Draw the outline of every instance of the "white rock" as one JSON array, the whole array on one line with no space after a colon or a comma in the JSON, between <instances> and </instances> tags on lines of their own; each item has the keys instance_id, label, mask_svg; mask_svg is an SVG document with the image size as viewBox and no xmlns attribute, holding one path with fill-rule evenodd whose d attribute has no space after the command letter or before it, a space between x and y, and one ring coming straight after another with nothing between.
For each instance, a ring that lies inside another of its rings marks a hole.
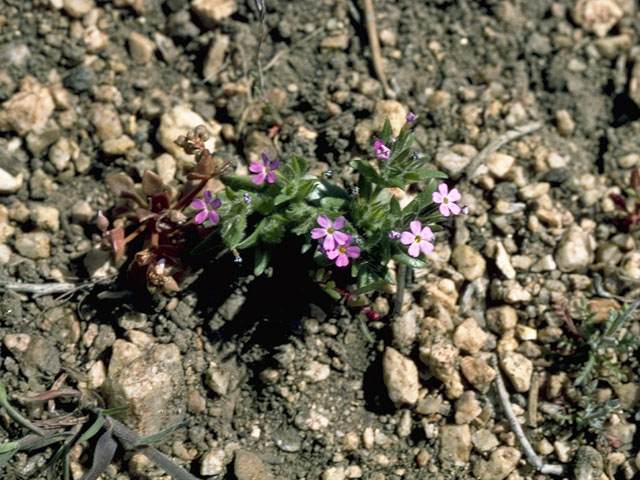
<instances>
[{"instance_id":1,"label":"white rock","mask_svg":"<svg viewBox=\"0 0 640 480\"><path fill-rule=\"evenodd\" d=\"M488 338L488 334L477 324L476 320L470 317L461 323L456 329L453 336L454 345L460 349L468 352L473 355L481 350Z\"/></svg>"},{"instance_id":2,"label":"white rock","mask_svg":"<svg viewBox=\"0 0 640 480\"><path fill-rule=\"evenodd\" d=\"M322 480L343 480L346 478L345 467L341 466L337 466L335 467L330 467L325 470L322 474Z\"/></svg>"},{"instance_id":3,"label":"white rock","mask_svg":"<svg viewBox=\"0 0 640 480\"><path fill-rule=\"evenodd\" d=\"M33 218L37 226L44 229L47 229L53 232L57 232L60 227L60 212L56 207L43 204L37 204L32 209Z\"/></svg>"},{"instance_id":4,"label":"white rock","mask_svg":"<svg viewBox=\"0 0 640 480\"><path fill-rule=\"evenodd\" d=\"M413 404L418 400L419 386L418 373L416 365L411 359L407 358L391 347L386 347L383 357L383 379L388 391L390 399L397 405L404 404Z\"/></svg>"},{"instance_id":5,"label":"white rock","mask_svg":"<svg viewBox=\"0 0 640 480\"><path fill-rule=\"evenodd\" d=\"M208 450L202 457L201 462L200 475L205 476L219 475L224 472L226 465L230 462L225 451L220 448Z\"/></svg>"},{"instance_id":6,"label":"white rock","mask_svg":"<svg viewBox=\"0 0 640 480\"><path fill-rule=\"evenodd\" d=\"M496 242L496 255L495 257L496 265L507 279L514 279L516 275L515 269L512 266L510 257L504 246L501 242Z\"/></svg>"},{"instance_id":7,"label":"white rock","mask_svg":"<svg viewBox=\"0 0 640 480\"><path fill-rule=\"evenodd\" d=\"M521 454L519 450L513 447L504 446L500 447L493 451L488 461L481 460L474 465L473 474L479 480L504 480L515 468L520 460Z\"/></svg>"},{"instance_id":8,"label":"white rock","mask_svg":"<svg viewBox=\"0 0 640 480\"><path fill-rule=\"evenodd\" d=\"M482 407L476 398L475 394L470 390L463 393L461 397L455 402L455 420L456 424L470 424L475 418L479 416L482 411Z\"/></svg>"},{"instance_id":9,"label":"white rock","mask_svg":"<svg viewBox=\"0 0 640 480\"><path fill-rule=\"evenodd\" d=\"M20 83L20 91L16 93L8 100L2 104L2 109L0 112L0 131L12 130L16 132L21 136L25 136L30 132L39 132L45 127L55 108L55 104L52 96L48 88L42 87L34 77L30 76L24 76Z\"/></svg>"},{"instance_id":10,"label":"white rock","mask_svg":"<svg viewBox=\"0 0 640 480\"><path fill-rule=\"evenodd\" d=\"M139 64L145 64L149 62L153 59L156 46L154 42L138 32L133 31L129 34L128 41L129 52L133 61Z\"/></svg>"},{"instance_id":11,"label":"white rock","mask_svg":"<svg viewBox=\"0 0 640 480\"><path fill-rule=\"evenodd\" d=\"M303 374L308 380L314 383L320 382L327 379L330 374L330 369L329 365L319 362L314 360L308 365Z\"/></svg>"},{"instance_id":12,"label":"white rock","mask_svg":"<svg viewBox=\"0 0 640 480\"><path fill-rule=\"evenodd\" d=\"M71 160L73 151L73 142L67 138L60 138L49 150L48 156L51 162L59 172L65 169Z\"/></svg>"},{"instance_id":13,"label":"white rock","mask_svg":"<svg viewBox=\"0 0 640 480\"><path fill-rule=\"evenodd\" d=\"M573 9L572 15L577 24L578 24L588 32L594 33L597 37L604 37L609 31L620 19L623 15L623 12L619 5L613 0L578 0Z\"/></svg>"},{"instance_id":14,"label":"white rock","mask_svg":"<svg viewBox=\"0 0 640 480\"><path fill-rule=\"evenodd\" d=\"M572 225L567 231L561 240L554 255L555 262L560 270L564 272L578 272L586 269L593 260L594 256L594 243L591 239L589 234L576 225Z\"/></svg>"},{"instance_id":15,"label":"white rock","mask_svg":"<svg viewBox=\"0 0 640 480\"><path fill-rule=\"evenodd\" d=\"M520 393L527 392L530 387L531 377L533 370L533 363L528 358L521 354L516 352L507 352L500 358L500 366L510 380L515 390Z\"/></svg>"},{"instance_id":16,"label":"white rock","mask_svg":"<svg viewBox=\"0 0 640 480\"><path fill-rule=\"evenodd\" d=\"M169 184L174 178L177 170L177 164L175 159L168 153L164 153L155 159L156 171L162 180L165 184Z\"/></svg>"},{"instance_id":17,"label":"white rock","mask_svg":"<svg viewBox=\"0 0 640 480\"><path fill-rule=\"evenodd\" d=\"M106 378L106 369L104 364L101 359L96 362L89 369L87 373L87 385L90 390L97 390L101 387L104 382Z\"/></svg>"},{"instance_id":18,"label":"white rock","mask_svg":"<svg viewBox=\"0 0 640 480\"><path fill-rule=\"evenodd\" d=\"M482 255L468 245L458 245L453 250L451 259L453 264L466 280L472 281L483 276L486 268L486 262Z\"/></svg>"},{"instance_id":19,"label":"white rock","mask_svg":"<svg viewBox=\"0 0 640 480\"><path fill-rule=\"evenodd\" d=\"M471 160L470 158L448 150L438 151L435 157L435 164L447 174L454 181L458 179Z\"/></svg>"},{"instance_id":20,"label":"white rock","mask_svg":"<svg viewBox=\"0 0 640 480\"><path fill-rule=\"evenodd\" d=\"M449 339L443 338L430 345L422 345L419 350L419 354L421 361L427 365L430 372L444 384L446 388L446 393L449 398L458 398L464 391L460 375L456 368L456 364L459 354L459 349L452 344Z\"/></svg>"},{"instance_id":21,"label":"white rock","mask_svg":"<svg viewBox=\"0 0 640 480\"><path fill-rule=\"evenodd\" d=\"M75 18L81 18L91 10L95 5L93 0L64 0L63 7L67 13L71 16Z\"/></svg>"},{"instance_id":22,"label":"white rock","mask_svg":"<svg viewBox=\"0 0 640 480\"><path fill-rule=\"evenodd\" d=\"M0 266L4 266L8 264L10 260L11 256L11 249L8 245L1 243L0 244Z\"/></svg>"},{"instance_id":23,"label":"white rock","mask_svg":"<svg viewBox=\"0 0 640 480\"><path fill-rule=\"evenodd\" d=\"M31 341L31 336L27 334L23 333L10 333L4 336L3 341L4 346L12 353L22 353L26 352Z\"/></svg>"},{"instance_id":24,"label":"white rock","mask_svg":"<svg viewBox=\"0 0 640 480\"><path fill-rule=\"evenodd\" d=\"M213 29L217 27L221 21L233 14L237 10L236 0L192 0L191 7L196 15L206 28Z\"/></svg>"},{"instance_id":25,"label":"white rock","mask_svg":"<svg viewBox=\"0 0 640 480\"><path fill-rule=\"evenodd\" d=\"M440 449L439 458L445 464L451 464L462 467L468 462L471 450L471 434L469 426L465 425L445 425L440 427Z\"/></svg>"},{"instance_id":26,"label":"white rock","mask_svg":"<svg viewBox=\"0 0 640 480\"><path fill-rule=\"evenodd\" d=\"M23 174L18 172L15 176L0 167L0 194L9 194L17 192L21 187L23 183Z\"/></svg>"},{"instance_id":27,"label":"white rock","mask_svg":"<svg viewBox=\"0 0 640 480\"><path fill-rule=\"evenodd\" d=\"M160 125L157 132L157 139L164 149L176 159L192 164L194 163L194 159L193 155L188 155L179 147L173 142L181 135L185 135L189 130L203 124L209 132L210 138L204 145L213 153L215 143L214 139L214 135L218 133L221 127L211 122L206 122L200 115L184 105L179 105L162 115Z\"/></svg>"},{"instance_id":28,"label":"white rock","mask_svg":"<svg viewBox=\"0 0 640 480\"><path fill-rule=\"evenodd\" d=\"M16 250L23 256L34 260L44 258L48 258L50 255L50 238L48 234L44 232L30 232L22 235L16 240L15 245Z\"/></svg>"},{"instance_id":29,"label":"white rock","mask_svg":"<svg viewBox=\"0 0 640 480\"><path fill-rule=\"evenodd\" d=\"M501 179L505 177L508 172L509 172L515 161L514 157L510 155L498 152L495 152L487 158L486 164L490 173L494 176Z\"/></svg>"},{"instance_id":30,"label":"white rock","mask_svg":"<svg viewBox=\"0 0 640 480\"><path fill-rule=\"evenodd\" d=\"M406 116L409 110L402 104L395 100L378 100L374 106L373 120L373 127L376 132L382 131L386 119L389 119L392 131L395 136L399 135L402 128L406 122Z\"/></svg>"}]
</instances>

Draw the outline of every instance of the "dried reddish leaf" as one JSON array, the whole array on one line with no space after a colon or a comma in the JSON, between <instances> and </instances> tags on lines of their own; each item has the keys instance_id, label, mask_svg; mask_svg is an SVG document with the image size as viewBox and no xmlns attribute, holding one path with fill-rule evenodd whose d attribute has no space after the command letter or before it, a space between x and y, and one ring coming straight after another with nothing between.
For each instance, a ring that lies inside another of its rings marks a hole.
<instances>
[{"instance_id":1,"label":"dried reddish leaf","mask_svg":"<svg viewBox=\"0 0 640 480\"><path fill-rule=\"evenodd\" d=\"M166 191L166 187L158 174L146 169L142 177L142 192L147 196L154 196L162 193Z\"/></svg>"},{"instance_id":2,"label":"dried reddish leaf","mask_svg":"<svg viewBox=\"0 0 640 480\"><path fill-rule=\"evenodd\" d=\"M125 239L124 230L122 227L117 227L106 232L110 240L114 255L115 262L117 262L123 257L125 248L125 244L124 237Z\"/></svg>"},{"instance_id":3,"label":"dried reddish leaf","mask_svg":"<svg viewBox=\"0 0 640 480\"><path fill-rule=\"evenodd\" d=\"M626 201L621 195L612 193L610 197L613 201L616 207L624 212L627 212L627 208Z\"/></svg>"},{"instance_id":4,"label":"dried reddish leaf","mask_svg":"<svg viewBox=\"0 0 640 480\"><path fill-rule=\"evenodd\" d=\"M637 190L637 189L640 184L640 173L637 167L634 167L631 172L630 185L633 190Z\"/></svg>"},{"instance_id":5,"label":"dried reddish leaf","mask_svg":"<svg viewBox=\"0 0 640 480\"><path fill-rule=\"evenodd\" d=\"M161 212L170 208L170 198L167 192L163 192L155 195L150 198L150 206L152 211L157 213Z\"/></svg>"},{"instance_id":6,"label":"dried reddish leaf","mask_svg":"<svg viewBox=\"0 0 640 480\"><path fill-rule=\"evenodd\" d=\"M213 174L214 168L214 162L211 156L208 151L203 151L200 157L198 162L195 167L194 172L203 176L207 177Z\"/></svg>"}]
</instances>

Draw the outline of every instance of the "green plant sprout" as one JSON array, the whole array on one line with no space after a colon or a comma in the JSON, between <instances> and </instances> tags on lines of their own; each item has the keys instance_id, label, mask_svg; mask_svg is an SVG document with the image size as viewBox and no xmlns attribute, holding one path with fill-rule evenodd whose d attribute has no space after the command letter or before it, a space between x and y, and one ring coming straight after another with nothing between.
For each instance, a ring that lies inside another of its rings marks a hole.
<instances>
[{"instance_id":1,"label":"green plant sprout","mask_svg":"<svg viewBox=\"0 0 640 480\"><path fill-rule=\"evenodd\" d=\"M440 229L437 223L444 217L466 213L466 207L457 204L462 194L441 181L447 175L425 167L430 159L418 155L411 149L414 138L411 128L416 116L410 112L398 136L394 139L389 119L373 146L375 160L363 159L353 160L350 165L358 175L357 184L349 191L324 178L309 174L309 164L305 159L293 156L288 164L262 153L262 161L249 164L250 176L223 174L227 165L214 165L212 154L204 147L207 136L205 127L197 127L175 141L185 152L196 156L196 169L187 176L193 185L185 184L177 201L170 202L165 188L151 172L144 172L141 188L123 174L110 174L107 180L112 192L126 201L119 207L113 230L107 230L108 222L102 220L103 247L113 250L115 258L123 258L126 241L113 242L115 227L118 238L131 239L141 230L149 233L129 268L132 273L141 272L151 293L176 291L194 259L231 252L239 264L247 257L253 259L253 273L260 276L269 267L276 254L299 263L324 290L336 299L347 298L336 282L356 286L348 292L355 297L394 282L388 266L391 259L402 267L424 268L429 254L434 250L435 233ZM216 195L209 190L202 191L207 180L218 175L226 188ZM403 207L395 193L418 186L418 194Z\"/></svg>"},{"instance_id":2,"label":"green plant sprout","mask_svg":"<svg viewBox=\"0 0 640 480\"><path fill-rule=\"evenodd\" d=\"M160 468L177 480L196 480L198 479L149 444L161 439L178 428L184 427L185 423L175 425L149 436L141 437L112 416L125 410L124 408L101 409L80 391L70 388L51 390L36 396L23 399L26 403L50 403L49 418L35 422L26 418L9 403L7 392L2 382L0 382L0 407L4 408L10 418L32 432L18 440L0 443L0 468L4 467L16 453L22 451L33 452L51 445L60 444L47 465L48 477L52 478L60 469L63 480L71 480L69 453L74 445L84 444L93 438L98 437L94 447L92 466L84 475L81 480L97 480L112 462L119 442L125 449L141 452ZM73 412L57 414L51 406L56 398L76 398L78 402Z\"/></svg>"}]
</instances>

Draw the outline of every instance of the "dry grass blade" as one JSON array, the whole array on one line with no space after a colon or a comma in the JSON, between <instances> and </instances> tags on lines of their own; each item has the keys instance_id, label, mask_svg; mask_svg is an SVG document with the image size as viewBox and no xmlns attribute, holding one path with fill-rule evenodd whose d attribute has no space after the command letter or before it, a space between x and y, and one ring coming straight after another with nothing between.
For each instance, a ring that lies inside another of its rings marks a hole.
<instances>
[{"instance_id":1,"label":"dry grass blade","mask_svg":"<svg viewBox=\"0 0 640 480\"><path fill-rule=\"evenodd\" d=\"M117 442L113 439L111 430L107 429L99 438L96 444L92 466L90 470L83 476L81 480L97 480L107 468L114 456L117 448Z\"/></svg>"}]
</instances>

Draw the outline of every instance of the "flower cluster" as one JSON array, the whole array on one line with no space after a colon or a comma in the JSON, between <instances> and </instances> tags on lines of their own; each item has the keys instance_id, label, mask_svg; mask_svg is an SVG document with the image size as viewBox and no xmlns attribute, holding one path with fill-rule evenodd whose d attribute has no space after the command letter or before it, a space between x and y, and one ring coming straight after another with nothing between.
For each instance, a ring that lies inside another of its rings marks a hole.
<instances>
[{"instance_id":1,"label":"flower cluster","mask_svg":"<svg viewBox=\"0 0 640 480\"><path fill-rule=\"evenodd\" d=\"M321 228L315 228L311 230L311 238L315 240L323 238L322 248L330 260L335 260L336 266L341 267L348 266L350 257L354 259L360 257L360 248L356 246L351 246L353 237L339 230L345 227L346 222L345 218L341 216L337 217L333 223L327 216L321 215L317 217L317 222Z\"/></svg>"}]
</instances>

